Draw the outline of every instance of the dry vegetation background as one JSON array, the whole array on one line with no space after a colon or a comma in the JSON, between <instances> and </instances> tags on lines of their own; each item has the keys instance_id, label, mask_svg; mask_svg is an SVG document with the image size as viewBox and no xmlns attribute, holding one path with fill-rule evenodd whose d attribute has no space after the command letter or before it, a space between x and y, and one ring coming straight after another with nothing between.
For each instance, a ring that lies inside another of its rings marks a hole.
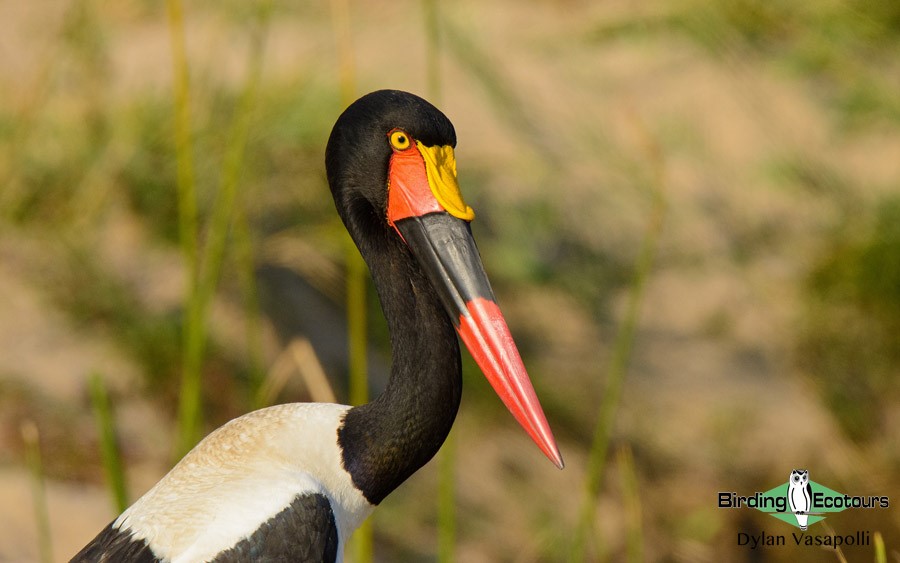
<instances>
[{"instance_id":1,"label":"dry vegetation background","mask_svg":"<svg viewBox=\"0 0 900 563\"><path fill-rule=\"evenodd\" d=\"M439 93L441 107L457 126L461 187L478 216L473 226L486 265L566 457L566 470L555 471L518 428L471 364L456 428L456 558L459 562L565 560L582 505L589 449L630 295L641 306L587 548L590 561L838 561L835 552L791 547L753 551L735 546L737 531L788 533L794 529L756 511L717 509L717 491L762 492L784 482L793 467L808 467L812 479L841 492L900 497L900 85L900 4L893 0L744 0L463 2L441 4L437 26L428 27L422 2L351 2L349 16L357 95L382 87ZM188 272L179 241L171 50L165 4L146 0L0 0L0 561L36 561L41 544L21 428L31 420L39 432L53 557L64 561L115 516L88 389L95 373L108 387L132 501L173 463ZM274 401L310 400L298 371L309 370L310 358L294 361L291 342L309 340L341 402L347 400L343 290L345 240L324 180L323 149L331 126L342 109L338 49L328 2L272 2L262 21L257 3L191 0L184 3L196 185L203 243L216 236L211 222L223 184L238 181L221 276L209 313L210 341L203 364L204 433L260 403L259 386L281 370L289 376ZM431 463L385 502L374 516L376 561L430 561L437 556L436 468ZM900 511L846 511L825 520L838 533L881 532L891 561L900 560ZM372 389L377 393L389 366L384 326L373 293L369 302ZM874 548L843 550L848 561L875 561ZM635 267L649 239L653 267L645 274ZM246 147L230 154L239 127L247 133ZM439 68L426 55L430 40Z\"/></svg>"}]
</instances>

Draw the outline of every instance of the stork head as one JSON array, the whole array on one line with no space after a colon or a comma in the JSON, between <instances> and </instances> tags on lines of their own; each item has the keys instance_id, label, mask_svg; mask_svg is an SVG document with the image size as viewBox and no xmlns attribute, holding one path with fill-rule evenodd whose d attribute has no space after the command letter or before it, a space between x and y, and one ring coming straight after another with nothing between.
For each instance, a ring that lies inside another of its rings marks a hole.
<instances>
[{"instance_id":1,"label":"stork head","mask_svg":"<svg viewBox=\"0 0 900 563\"><path fill-rule=\"evenodd\" d=\"M458 185L455 157L456 133L450 120L430 103L417 96L402 91L382 90L364 96L348 107L335 124L326 149L326 170L338 212L364 257L385 244L401 244L407 247L435 290L461 339L504 404L549 459L561 469L563 462L556 443L505 320L497 304L469 226L475 215L463 199Z\"/></svg>"}]
</instances>

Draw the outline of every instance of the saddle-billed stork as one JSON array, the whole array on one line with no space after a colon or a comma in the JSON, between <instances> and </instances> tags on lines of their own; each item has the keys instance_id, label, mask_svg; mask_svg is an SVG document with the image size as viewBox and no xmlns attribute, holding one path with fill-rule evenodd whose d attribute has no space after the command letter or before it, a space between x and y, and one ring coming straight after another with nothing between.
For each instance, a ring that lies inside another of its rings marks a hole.
<instances>
[{"instance_id":1,"label":"saddle-billed stork","mask_svg":"<svg viewBox=\"0 0 900 563\"><path fill-rule=\"evenodd\" d=\"M368 94L349 106L336 122L326 148L327 177L338 212L370 269L389 327L393 361L388 386L378 398L363 406L311 403L284 404L258 410L232 420L205 438L151 489L102 531L72 561L206 562L243 561L342 561L346 539L385 497L433 457L449 433L462 396L458 334L506 406L546 455L561 469L563 461L505 321L497 305L469 227L474 214L459 195L454 154L456 132L447 117L424 99L401 91L384 90Z\"/></svg>"}]
</instances>

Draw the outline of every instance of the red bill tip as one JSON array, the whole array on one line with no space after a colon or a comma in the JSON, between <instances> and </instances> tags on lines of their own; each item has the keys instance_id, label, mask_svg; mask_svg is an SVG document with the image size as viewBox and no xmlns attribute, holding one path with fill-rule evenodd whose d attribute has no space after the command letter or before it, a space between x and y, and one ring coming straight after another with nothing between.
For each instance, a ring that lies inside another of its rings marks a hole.
<instances>
[{"instance_id":1,"label":"red bill tip","mask_svg":"<svg viewBox=\"0 0 900 563\"><path fill-rule=\"evenodd\" d=\"M497 304L485 298L476 298L466 304L467 312L460 316L459 334L497 394L519 423L548 458L562 470L564 464L553 435L504 318Z\"/></svg>"}]
</instances>

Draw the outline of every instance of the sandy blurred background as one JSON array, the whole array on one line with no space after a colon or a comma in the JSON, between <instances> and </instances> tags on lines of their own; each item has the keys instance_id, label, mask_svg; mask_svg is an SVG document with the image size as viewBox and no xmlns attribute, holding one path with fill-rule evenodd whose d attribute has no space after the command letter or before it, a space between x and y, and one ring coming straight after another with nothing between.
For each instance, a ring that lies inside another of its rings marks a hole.
<instances>
[{"instance_id":1,"label":"sandy blurred background","mask_svg":"<svg viewBox=\"0 0 900 563\"><path fill-rule=\"evenodd\" d=\"M751 0L444 2L428 25L428 2L350 2L348 37L335 36L332 3L273 1L264 16L253 2L193 0L184 3L194 167L202 250L215 235L211 220L224 185L233 179L237 188L222 270L209 310L209 343L202 364L204 433L258 404L260 384L274 390L264 403L311 400L304 378L317 362L301 350L309 342L341 402L348 400L343 291L345 240L324 179L323 146L342 105L339 44L352 54L356 94L395 87L435 98L457 127L460 184L478 216L472 227L489 273L567 460L565 471L553 469L508 415L470 361L456 428L456 561L565 561L584 499L588 453L631 301L639 312L614 421L585 557L588 561L875 561L874 549L739 548L737 532L788 534L797 530L757 511L718 509L717 491L751 494L783 484L794 467L807 467L813 480L843 493L900 497L900 92L900 4L893 0ZM104 473L88 382L96 374L109 390L131 501L153 484L173 463L189 271L179 241L172 56L166 6L146 0L4 0L0 10L0 561L38 561L41 546L22 427L33 423L39 432L53 560L65 561L117 514ZM374 515L376 561L433 561L438 556L437 469L432 462L386 501ZM846 511L825 520L836 533L880 532L890 561L900 561L900 511ZM374 293L369 296L371 389L377 392L389 367L387 338ZM231 152L242 130L247 144Z\"/></svg>"}]
</instances>

